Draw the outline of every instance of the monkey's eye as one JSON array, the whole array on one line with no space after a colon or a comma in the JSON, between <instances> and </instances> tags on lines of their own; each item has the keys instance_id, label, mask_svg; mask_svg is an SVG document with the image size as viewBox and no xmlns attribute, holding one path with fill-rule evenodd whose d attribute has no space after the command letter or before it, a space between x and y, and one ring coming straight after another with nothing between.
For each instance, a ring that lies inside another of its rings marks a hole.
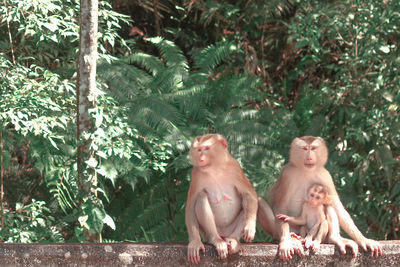
<instances>
[{"instance_id":1,"label":"monkey's eye","mask_svg":"<svg viewBox=\"0 0 400 267\"><path fill-rule=\"evenodd\" d=\"M205 146L207 147L204 147L205 152L206 151L210 149L210 146Z\"/></svg>"},{"instance_id":2,"label":"monkey's eye","mask_svg":"<svg viewBox=\"0 0 400 267\"><path fill-rule=\"evenodd\" d=\"M320 198L320 196L316 196L316 199L319 200Z\"/></svg>"},{"instance_id":3,"label":"monkey's eye","mask_svg":"<svg viewBox=\"0 0 400 267\"><path fill-rule=\"evenodd\" d=\"M310 195L313 199L315 195L312 193Z\"/></svg>"},{"instance_id":4,"label":"monkey's eye","mask_svg":"<svg viewBox=\"0 0 400 267\"><path fill-rule=\"evenodd\" d=\"M312 146L311 149L313 151L317 149L317 147L316 146Z\"/></svg>"},{"instance_id":5,"label":"monkey's eye","mask_svg":"<svg viewBox=\"0 0 400 267\"><path fill-rule=\"evenodd\" d=\"M303 150L307 150L307 147L303 146L305 147L302 147Z\"/></svg>"}]
</instances>

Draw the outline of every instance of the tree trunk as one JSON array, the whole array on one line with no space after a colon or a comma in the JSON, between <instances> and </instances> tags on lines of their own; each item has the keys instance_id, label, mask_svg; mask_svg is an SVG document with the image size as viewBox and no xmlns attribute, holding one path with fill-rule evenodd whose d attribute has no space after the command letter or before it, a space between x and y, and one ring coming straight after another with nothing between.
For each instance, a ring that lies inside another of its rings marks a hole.
<instances>
[{"instance_id":1,"label":"tree trunk","mask_svg":"<svg viewBox=\"0 0 400 267\"><path fill-rule=\"evenodd\" d=\"M80 0L80 33L79 52L77 72L77 132L78 150L77 157L78 177L79 197L80 219L84 217L82 205L85 200L91 193L91 187L96 183L95 178L96 176L94 170L89 167L85 162L90 159L93 153L90 148L91 141L85 133L91 133L93 130L93 121L88 111L95 105L96 95L96 71L97 49L98 10L98 0Z\"/></svg>"},{"instance_id":2,"label":"tree trunk","mask_svg":"<svg viewBox=\"0 0 400 267\"><path fill-rule=\"evenodd\" d=\"M1 227L5 227L4 216L4 175L3 156L3 133L4 132L0 131L0 177L0 192L1 218Z\"/></svg>"}]
</instances>

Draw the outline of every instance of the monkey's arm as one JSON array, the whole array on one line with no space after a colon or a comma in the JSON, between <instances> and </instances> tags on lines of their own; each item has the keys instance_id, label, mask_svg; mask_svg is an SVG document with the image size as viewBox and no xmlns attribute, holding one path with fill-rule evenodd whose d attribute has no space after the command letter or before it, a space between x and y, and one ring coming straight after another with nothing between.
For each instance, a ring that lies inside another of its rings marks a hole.
<instances>
[{"instance_id":1,"label":"monkey's arm","mask_svg":"<svg viewBox=\"0 0 400 267\"><path fill-rule=\"evenodd\" d=\"M199 224L196 218L194 206L194 202L192 201L188 201L187 204L185 212L185 220L189 238L189 243L193 240L201 240L199 228Z\"/></svg>"},{"instance_id":2,"label":"monkey's arm","mask_svg":"<svg viewBox=\"0 0 400 267\"><path fill-rule=\"evenodd\" d=\"M253 188L252 187L248 187L241 193L242 197L242 204L244 212L245 220L244 234L244 238L245 242L250 242L254 239L256 228L256 223L258 206L258 202L257 195Z\"/></svg>"},{"instance_id":3,"label":"monkey's arm","mask_svg":"<svg viewBox=\"0 0 400 267\"><path fill-rule=\"evenodd\" d=\"M188 231L189 239L188 250L187 256L189 261L194 264L198 264L200 261L200 256L199 251L201 250L205 254L205 249L204 245L201 240L199 229L199 224L196 217L194 205L194 201L189 196L186 205L187 205L185 211L185 218L186 226Z\"/></svg>"},{"instance_id":4,"label":"monkey's arm","mask_svg":"<svg viewBox=\"0 0 400 267\"><path fill-rule=\"evenodd\" d=\"M352 219L349 213L345 209L340 201L338 197L334 199L333 204L334 208L337 213L339 220L340 225L349 236L351 236L366 252L369 248L371 252L371 256L379 256L383 255L383 249L381 244L377 241L370 239L366 238L359 230Z\"/></svg>"},{"instance_id":5,"label":"monkey's arm","mask_svg":"<svg viewBox=\"0 0 400 267\"><path fill-rule=\"evenodd\" d=\"M297 217L289 216L284 214L280 214L276 215L277 218L289 223L297 225L306 225L307 221L307 217L306 206L307 205L303 204L302 211L301 215Z\"/></svg>"},{"instance_id":6,"label":"monkey's arm","mask_svg":"<svg viewBox=\"0 0 400 267\"><path fill-rule=\"evenodd\" d=\"M277 217L277 218L285 222L286 222L297 225L304 225L306 224L306 220L303 216L297 217L288 216L283 214L279 214L275 216Z\"/></svg>"},{"instance_id":7,"label":"monkey's arm","mask_svg":"<svg viewBox=\"0 0 400 267\"><path fill-rule=\"evenodd\" d=\"M287 222L292 223L290 224L301 225L305 225L306 223L306 219L303 217L302 216L298 217L291 217L289 216L287 220Z\"/></svg>"},{"instance_id":8,"label":"monkey's arm","mask_svg":"<svg viewBox=\"0 0 400 267\"><path fill-rule=\"evenodd\" d=\"M331 176L327 170L324 176L324 180L327 184L330 190L331 199L332 199L331 205L334 209L337 215L340 225L347 234L352 238L366 251L369 249L371 250L371 256L378 256L383 255L383 250L382 245L378 242L374 240L366 238L359 230L352 219L350 215L344 207L341 201L334 185L333 180Z\"/></svg>"},{"instance_id":9,"label":"monkey's arm","mask_svg":"<svg viewBox=\"0 0 400 267\"><path fill-rule=\"evenodd\" d=\"M362 241L366 239L356 226L350 215L344 207L340 200L338 196L336 196L332 198L332 205L334 208L337 214L339 221L340 225L347 234L354 239L357 243L361 244Z\"/></svg>"},{"instance_id":10,"label":"monkey's arm","mask_svg":"<svg viewBox=\"0 0 400 267\"><path fill-rule=\"evenodd\" d=\"M345 232L359 244L361 244L363 240L367 240L366 239L356 226L350 215L344 207L341 201L337 192L331 176L328 171L324 170L326 171L322 174L327 185L330 190L331 200L331 205L336 212L338 217L340 226L342 227Z\"/></svg>"}]
</instances>

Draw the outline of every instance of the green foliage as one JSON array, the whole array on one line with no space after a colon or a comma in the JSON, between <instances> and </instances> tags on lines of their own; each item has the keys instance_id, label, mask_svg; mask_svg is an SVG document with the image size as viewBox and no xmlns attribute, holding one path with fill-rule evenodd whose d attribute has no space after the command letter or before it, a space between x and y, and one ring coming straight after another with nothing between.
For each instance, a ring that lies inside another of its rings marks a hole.
<instances>
[{"instance_id":1,"label":"green foliage","mask_svg":"<svg viewBox=\"0 0 400 267\"><path fill-rule=\"evenodd\" d=\"M333 152L331 157L332 171L341 192L357 192L343 196L354 196L345 202L352 213L357 214L357 221L363 232L385 238L391 235L397 239L395 218L398 208L399 189L398 184L399 164L395 157L399 152L399 120L398 116L400 87L398 58L399 54L398 29L400 18L398 11L399 3L395 1L388 1L380 6L368 1L354 5L348 5L346 1L340 4L302 5L289 29L290 33L289 40L293 40L295 51L303 57L292 60L295 64L287 66L289 74L286 84L297 85L285 88L298 99L293 108L298 127L306 133L327 136L332 140L330 148Z\"/></svg>"},{"instance_id":2,"label":"green foliage","mask_svg":"<svg viewBox=\"0 0 400 267\"><path fill-rule=\"evenodd\" d=\"M79 0L36 0L32 1L14 0L6 0L7 5L0 6L0 32L3 37L0 42L0 49L9 55L12 53L15 55L17 62L27 65L35 64L56 72L60 73L69 78L73 75L76 64L79 36L79 25L77 19L79 16ZM124 42L118 34L117 31L121 28L121 24L128 24L129 18L113 11L110 4L105 1L99 1L99 32L98 36L99 48L99 56L107 60L113 59L112 53L121 47L126 47ZM10 46L10 37L14 44Z\"/></svg>"},{"instance_id":3,"label":"green foliage","mask_svg":"<svg viewBox=\"0 0 400 267\"><path fill-rule=\"evenodd\" d=\"M60 242L64 241L59 227L56 226L56 219L51 214L50 210L46 207L46 203L43 201L37 201L32 198L32 204L24 205L21 203L17 203L14 210L8 209L4 209L4 227L0 227L0 238L2 242L11 243L49 242Z\"/></svg>"},{"instance_id":4,"label":"green foliage","mask_svg":"<svg viewBox=\"0 0 400 267\"><path fill-rule=\"evenodd\" d=\"M229 138L231 152L240 162L260 194L264 193L278 176L281 167L287 159L290 141L296 136L309 134L322 136L328 141L331 155L328 166L345 204L364 233L375 238L396 238L399 189L398 184L399 127L398 110L399 83L398 76L399 26L398 1L386 1L380 5L372 1L356 2L276 1L229 4L206 1L194 6L184 6L176 19L182 23L198 12L202 15L198 21L207 29L204 33L191 27L165 28L173 33L179 45L191 52L194 60L188 60L193 67L184 80L182 88L171 89L168 95L150 86L152 79L156 79L164 59L148 55L146 63L135 61L131 70L122 66L117 80L134 88L141 88L135 98L140 100L141 92L163 94L163 104L173 105L175 113L179 101L179 109L174 118L174 127L165 127L175 139L164 135L167 140L174 140L183 134L183 141L177 143L178 152L183 153L188 137L206 132L220 132ZM258 83L241 74L244 69L264 78L264 84ZM183 170L187 167L180 153L171 166L178 170ZM224 40L205 49L198 49L195 44L204 44L204 40L211 42ZM167 102L173 97L176 91L180 97L174 102ZM120 81L122 77L132 77L130 82ZM123 89L121 94L125 96L133 93ZM139 78L133 83L134 75ZM140 108L140 101L134 104Z\"/></svg>"},{"instance_id":5,"label":"green foliage","mask_svg":"<svg viewBox=\"0 0 400 267\"><path fill-rule=\"evenodd\" d=\"M124 236L130 240L184 240L184 204L188 187L189 164L186 158L187 149L192 137L198 134L217 131L233 138L241 139L241 143L231 147L234 154L240 151L244 155L258 156L261 152L264 138L257 139L258 148L253 142L256 131L246 130L251 125L263 128L259 121L268 119L266 114L255 108L254 101L261 97L257 87L261 85L257 77L244 73L233 75L226 70L227 65L229 70L229 59L238 55L238 50L231 42L222 42L200 51L193 61L193 71L189 70L186 58L177 46L171 42L160 38L153 38L148 40L158 48L160 57L138 52L123 58L110 65L105 63L99 66L99 77L109 85L112 96L129 108L130 120L136 127L141 135L167 140L171 149L167 154L163 151L160 155L167 155L167 168L153 174L147 184L142 183L133 191L134 197L124 191L118 194L131 196L121 203L120 197L111 202L111 210L118 212L117 231L113 238ZM130 213L129 224L122 220Z\"/></svg>"},{"instance_id":6,"label":"green foliage","mask_svg":"<svg viewBox=\"0 0 400 267\"><path fill-rule=\"evenodd\" d=\"M187 158L188 147L193 136L211 132L221 133L228 138L230 152L236 157L259 194L263 196L279 175L282 166L287 161L290 142L294 137L308 134L321 136L329 143L330 157L328 165L344 204L363 233L370 237L384 239L398 238L400 188L399 177L399 95L399 45L400 5L398 1L314 1L310 0L280 1L200 1L194 2L159 0L156 9L152 6L154 1L120 1L112 7L107 1L100 1L98 87L95 106L90 112L96 128L84 138L92 139L93 157L86 163L94 168L97 185L92 188L96 198L85 198L81 204L77 183L75 125L75 63L78 46L79 25L76 20L79 16L79 0L7 0L0 8L0 127L4 140L3 165L5 172L6 225L1 230L1 238L7 242L84 241L84 228L103 235L106 240L159 241L187 241L184 219L184 205L189 184L191 167ZM116 9L132 11L132 18L116 13ZM266 241L267 236L258 231L257 241ZM129 50L127 43L135 44L135 49ZM153 37L158 30L162 37Z\"/></svg>"},{"instance_id":7,"label":"green foliage","mask_svg":"<svg viewBox=\"0 0 400 267\"><path fill-rule=\"evenodd\" d=\"M0 8L0 70L0 114L1 122L0 129L3 135L5 145L3 154L6 159L2 167L5 171L5 184L6 198L10 204L25 202L34 196L47 201L59 220L63 220L62 214L67 214L69 222L78 221L76 210L80 207L76 176L75 82L73 77L78 44L79 25L76 20L79 15L79 0L47 0L31 1L7 0ZM111 10L111 4L100 0L99 23L99 41L100 57L106 60L113 59L112 53L120 49L127 50L125 43L117 33L121 23L128 23L128 18ZM110 218L102 215L106 211L100 206L101 213L92 211L91 215L96 214L84 225L97 231L103 226L103 222L112 225ZM14 195L11 188L12 184L24 184L25 180L27 186L32 184L32 188L22 189L19 185L17 190L25 195ZM115 178L115 174L111 176L113 169L106 174ZM110 131L116 129L121 132L117 124ZM117 145L116 149L125 150ZM101 191L101 187L95 190Z\"/></svg>"}]
</instances>

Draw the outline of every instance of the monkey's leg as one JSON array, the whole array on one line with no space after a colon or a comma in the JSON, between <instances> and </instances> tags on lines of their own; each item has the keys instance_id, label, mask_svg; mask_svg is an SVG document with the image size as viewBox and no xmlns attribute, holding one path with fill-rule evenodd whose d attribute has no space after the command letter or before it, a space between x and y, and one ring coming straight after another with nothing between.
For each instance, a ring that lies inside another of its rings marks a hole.
<instances>
[{"instance_id":1,"label":"monkey's leg","mask_svg":"<svg viewBox=\"0 0 400 267\"><path fill-rule=\"evenodd\" d=\"M342 254L346 254L346 247L350 247L353 253L353 255L355 258L358 254L358 247L357 243L352 240L345 238L341 237L340 232L340 226L337 214L333 207L329 206L326 208L326 212L329 229L328 238L328 242L335 244L338 246Z\"/></svg>"},{"instance_id":2,"label":"monkey's leg","mask_svg":"<svg viewBox=\"0 0 400 267\"><path fill-rule=\"evenodd\" d=\"M305 236L304 241L304 245L306 249L308 249L312 247L313 245L313 235L310 233L309 233Z\"/></svg>"},{"instance_id":3,"label":"monkey's leg","mask_svg":"<svg viewBox=\"0 0 400 267\"><path fill-rule=\"evenodd\" d=\"M230 254L234 254L240 251L240 240L243 236L243 232L245 225L245 215L243 209L236 218L234 222L226 229L225 230L230 233L225 239L224 237L225 240L228 244L228 253Z\"/></svg>"},{"instance_id":4,"label":"monkey's leg","mask_svg":"<svg viewBox=\"0 0 400 267\"><path fill-rule=\"evenodd\" d=\"M279 238L279 234L277 230L277 224L275 216L272 210L268 204L263 198L259 197L258 198L258 205L257 220L264 231L265 231L271 235L275 239Z\"/></svg>"},{"instance_id":5,"label":"monkey's leg","mask_svg":"<svg viewBox=\"0 0 400 267\"><path fill-rule=\"evenodd\" d=\"M319 228L319 229L315 236L314 234L314 239L311 246L314 253L318 251L320 247L320 245L326 236L327 236L329 227L328 222L327 220L323 220L320 225Z\"/></svg>"},{"instance_id":6,"label":"monkey's leg","mask_svg":"<svg viewBox=\"0 0 400 267\"><path fill-rule=\"evenodd\" d=\"M321 228L321 224L324 222L328 223L327 222L326 220L322 220L324 221L319 221L316 223L314 225L308 232L305 238L305 248L313 248L314 243L313 241L320 232L321 232L322 235ZM321 240L318 242L321 243Z\"/></svg>"},{"instance_id":7,"label":"monkey's leg","mask_svg":"<svg viewBox=\"0 0 400 267\"><path fill-rule=\"evenodd\" d=\"M300 226L300 236L304 238L305 238L307 234L307 227L305 225L301 225L303 226Z\"/></svg>"},{"instance_id":8,"label":"monkey's leg","mask_svg":"<svg viewBox=\"0 0 400 267\"><path fill-rule=\"evenodd\" d=\"M304 257L304 250L301 241L297 238L291 236L289 224L283 222L277 221L274 214L272 210L268 204L263 198L259 197L258 200L258 206L257 219L259 223L263 230L269 233L274 239L278 239L280 241L279 246L279 256L283 261L287 261L292 259L294 253L298 254L300 257Z\"/></svg>"},{"instance_id":9,"label":"monkey's leg","mask_svg":"<svg viewBox=\"0 0 400 267\"><path fill-rule=\"evenodd\" d=\"M223 259L227 257L228 253L227 243L221 238L218 232L213 212L210 205L207 194L203 190L199 195L195 202L195 211L196 217L202 230L205 234L208 241L215 246L217 251L220 258Z\"/></svg>"}]
</instances>

